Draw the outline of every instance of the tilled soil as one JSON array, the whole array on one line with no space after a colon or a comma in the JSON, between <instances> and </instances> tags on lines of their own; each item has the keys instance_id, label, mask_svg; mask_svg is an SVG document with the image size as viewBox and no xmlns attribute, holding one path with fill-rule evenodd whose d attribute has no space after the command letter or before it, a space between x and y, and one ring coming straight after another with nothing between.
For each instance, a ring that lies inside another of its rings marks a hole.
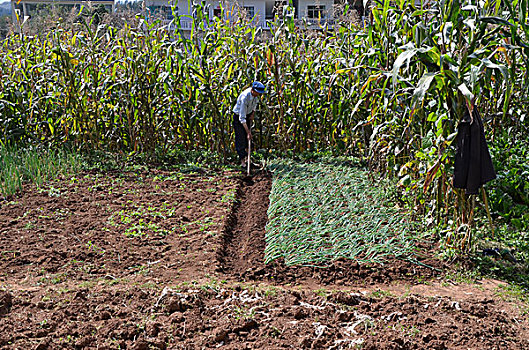
<instances>
[{"instance_id":1,"label":"tilled soil","mask_svg":"<svg viewBox=\"0 0 529 350\"><path fill-rule=\"evenodd\" d=\"M266 266L263 262L264 238L271 179L269 173L261 172L249 179L242 179L232 173L212 174L186 174L152 171L135 173L85 174L74 179L63 179L39 188L29 187L19 196L0 203L0 349L263 349L292 348L299 349L529 349L528 318L519 305L496 298L494 282L471 285L443 285L440 270L447 268L424 252L416 255L423 265L397 260L390 261L383 266L367 266L340 260L325 268L288 267L279 262Z\"/></svg>"},{"instance_id":2,"label":"tilled soil","mask_svg":"<svg viewBox=\"0 0 529 350\"><path fill-rule=\"evenodd\" d=\"M188 175L153 172L149 173L104 174L91 174L53 183L41 188L30 187L25 190L23 195L1 205L0 213L0 244L1 249L0 272L10 281L36 280L43 283L50 282L55 284L72 279L78 280L136 278L153 271L156 280L172 280L188 273L200 275L213 271L211 264L224 223L230 212L237 183L229 174L224 176L202 174Z\"/></svg>"}]
</instances>

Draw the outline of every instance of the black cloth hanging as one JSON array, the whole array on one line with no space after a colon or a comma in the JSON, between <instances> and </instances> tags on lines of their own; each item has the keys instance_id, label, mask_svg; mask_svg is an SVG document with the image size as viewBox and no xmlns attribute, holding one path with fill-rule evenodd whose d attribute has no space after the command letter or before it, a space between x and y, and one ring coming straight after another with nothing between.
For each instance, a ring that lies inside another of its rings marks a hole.
<instances>
[{"instance_id":1,"label":"black cloth hanging","mask_svg":"<svg viewBox=\"0 0 529 350\"><path fill-rule=\"evenodd\" d=\"M456 188L465 189L467 194L477 194L480 187L486 183L496 178L496 174L485 138L483 125L478 109L474 108L472 119L468 113L464 116L458 127L458 133L456 138L457 146L454 167L453 186Z\"/></svg>"}]
</instances>

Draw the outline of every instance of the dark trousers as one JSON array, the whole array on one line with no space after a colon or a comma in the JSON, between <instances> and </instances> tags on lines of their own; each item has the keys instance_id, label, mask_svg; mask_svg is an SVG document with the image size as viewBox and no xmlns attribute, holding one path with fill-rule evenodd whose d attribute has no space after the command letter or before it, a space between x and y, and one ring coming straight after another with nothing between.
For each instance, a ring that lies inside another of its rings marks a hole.
<instances>
[{"instance_id":1,"label":"dark trousers","mask_svg":"<svg viewBox=\"0 0 529 350\"><path fill-rule=\"evenodd\" d=\"M233 123L232 123L235 133L235 148L241 162L246 160L248 155L246 149L248 148L248 144L247 133L239 119L239 115L233 113ZM251 129L251 123L247 118L247 126Z\"/></svg>"}]
</instances>

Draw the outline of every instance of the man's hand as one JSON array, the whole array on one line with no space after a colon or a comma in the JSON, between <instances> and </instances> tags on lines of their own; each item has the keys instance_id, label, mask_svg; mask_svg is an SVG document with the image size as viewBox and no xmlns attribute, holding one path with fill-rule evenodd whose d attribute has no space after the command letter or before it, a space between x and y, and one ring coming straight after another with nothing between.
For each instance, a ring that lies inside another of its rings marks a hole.
<instances>
[{"instance_id":1,"label":"man's hand","mask_svg":"<svg viewBox=\"0 0 529 350\"><path fill-rule=\"evenodd\" d=\"M248 126L246 122L242 123L242 124L247 134L248 141L252 139L252 135L251 131Z\"/></svg>"}]
</instances>

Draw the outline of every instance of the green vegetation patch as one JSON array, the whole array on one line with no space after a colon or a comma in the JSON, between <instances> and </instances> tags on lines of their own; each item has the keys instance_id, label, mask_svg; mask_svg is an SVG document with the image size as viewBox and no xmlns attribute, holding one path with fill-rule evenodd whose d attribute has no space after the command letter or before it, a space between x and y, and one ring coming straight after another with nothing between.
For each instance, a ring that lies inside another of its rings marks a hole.
<instances>
[{"instance_id":1,"label":"green vegetation patch","mask_svg":"<svg viewBox=\"0 0 529 350\"><path fill-rule=\"evenodd\" d=\"M388 257L408 258L412 256L417 237L409 214L392 201L390 189L394 187L386 180L370 181L367 170L342 162L328 162L322 161L306 164L299 164L289 160L273 160L269 166L273 174L273 180L268 213L269 220L266 229L266 242L265 259L266 263L283 257L287 265L304 264L315 264L320 265L340 258L353 259L361 263L382 262Z\"/></svg>"},{"instance_id":2,"label":"green vegetation patch","mask_svg":"<svg viewBox=\"0 0 529 350\"><path fill-rule=\"evenodd\" d=\"M81 169L83 161L81 156L71 152L60 150L51 150L35 148L9 148L0 145L0 196L8 197L14 194L21 189L24 182L33 182L40 186L45 182L56 178L62 175L66 177L70 176L76 173Z\"/></svg>"},{"instance_id":3,"label":"green vegetation patch","mask_svg":"<svg viewBox=\"0 0 529 350\"><path fill-rule=\"evenodd\" d=\"M124 234L129 237L146 237L154 234L162 236L165 236L176 230L176 226L169 230L161 227L157 222L166 220L170 218L174 217L176 208L168 207L166 203L162 203L161 207L148 204L146 206L140 205L132 209L124 207L124 208L113 213L108 219L108 225L114 227L119 226L124 230ZM129 201L126 205L132 205L133 201ZM107 227L106 230L111 231L111 227Z\"/></svg>"}]
</instances>

